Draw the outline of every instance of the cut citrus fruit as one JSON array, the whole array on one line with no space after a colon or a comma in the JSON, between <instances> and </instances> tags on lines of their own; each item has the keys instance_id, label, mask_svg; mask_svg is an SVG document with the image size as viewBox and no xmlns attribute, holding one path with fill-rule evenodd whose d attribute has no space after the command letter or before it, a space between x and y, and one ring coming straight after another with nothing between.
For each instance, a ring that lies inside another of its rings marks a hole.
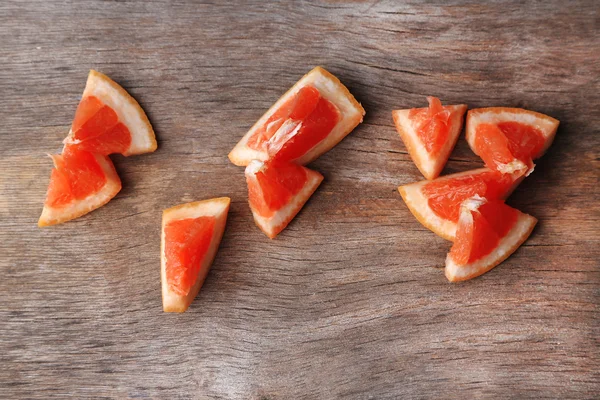
<instances>
[{"instance_id":1,"label":"cut citrus fruit","mask_svg":"<svg viewBox=\"0 0 600 400\"><path fill-rule=\"evenodd\" d=\"M185 312L198 293L209 271L216 254L224 232L230 203L230 198L223 197L179 205L163 211L161 243L161 274L163 309L166 312Z\"/></svg>"},{"instance_id":2,"label":"cut citrus fruit","mask_svg":"<svg viewBox=\"0 0 600 400\"><path fill-rule=\"evenodd\" d=\"M145 113L136 100L131 97L123 88L105 75L91 69L88 77L86 86L76 112L69 135L65 140L65 144L76 145L85 150L105 155L119 153L126 156L156 151L157 144L152 127Z\"/></svg>"},{"instance_id":3,"label":"cut citrus fruit","mask_svg":"<svg viewBox=\"0 0 600 400\"><path fill-rule=\"evenodd\" d=\"M464 113L468 110L466 105L458 105L442 106L440 100L434 97L428 97L429 107L406 110L394 110L392 114L396 128L414 163L425 177L430 180L438 177L445 165L454 147L462 129Z\"/></svg>"},{"instance_id":4,"label":"cut citrus fruit","mask_svg":"<svg viewBox=\"0 0 600 400\"><path fill-rule=\"evenodd\" d=\"M463 201L473 196L477 195L491 199L504 199L509 196L516 187L522 180L524 176L514 180L513 175L504 175L486 168L472 170L440 177L432 181L426 180L401 186L398 189L404 201L411 212L420 223L438 235L448 240L454 241L459 214L460 205Z\"/></svg>"},{"instance_id":5,"label":"cut citrus fruit","mask_svg":"<svg viewBox=\"0 0 600 400\"><path fill-rule=\"evenodd\" d=\"M532 161L542 156L549 147L554 139L559 123L556 119L540 113L516 108L494 107L490 108L473 109L468 111L466 125L466 138L472 150L481 157L488 167L503 173L525 172L530 173L534 166Z\"/></svg>"},{"instance_id":6,"label":"cut citrus fruit","mask_svg":"<svg viewBox=\"0 0 600 400\"><path fill-rule=\"evenodd\" d=\"M62 154L52 156L54 164L48 189L47 196L41 216L37 225L41 227L62 223L81 216L102 206L112 199L121 190L121 183L112 162L108 157L88 152L72 146L66 146Z\"/></svg>"},{"instance_id":7,"label":"cut citrus fruit","mask_svg":"<svg viewBox=\"0 0 600 400\"><path fill-rule=\"evenodd\" d=\"M449 281L461 281L471 279L481 275L495 267L507 258L528 238L537 222L537 219L508 206L502 200L488 200L479 196L475 196L461 203L459 220L454 243L447 256L445 274Z\"/></svg>"},{"instance_id":8,"label":"cut citrus fruit","mask_svg":"<svg viewBox=\"0 0 600 400\"><path fill-rule=\"evenodd\" d=\"M321 67L316 67L302 78L279 99L257 122L236 145L229 155L229 159L237 166L246 166L253 160L265 161L271 158L303 165L315 159L336 145L362 121L365 111L348 90L336 77Z\"/></svg>"},{"instance_id":9,"label":"cut citrus fruit","mask_svg":"<svg viewBox=\"0 0 600 400\"><path fill-rule=\"evenodd\" d=\"M245 172L249 193L249 203L257 226L270 238L276 237L290 222L308 200L323 180L323 176L319 173L302 166L291 163L282 163L275 161L262 162L254 159L246 168Z\"/></svg>"}]
</instances>

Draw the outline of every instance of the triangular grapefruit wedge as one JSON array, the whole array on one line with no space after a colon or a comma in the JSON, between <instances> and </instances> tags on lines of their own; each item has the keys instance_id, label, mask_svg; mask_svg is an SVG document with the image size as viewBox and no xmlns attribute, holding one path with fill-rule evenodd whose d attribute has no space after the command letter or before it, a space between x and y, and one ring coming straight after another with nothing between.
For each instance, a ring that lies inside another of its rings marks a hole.
<instances>
[{"instance_id":1,"label":"triangular grapefruit wedge","mask_svg":"<svg viewBox=\"0 0 600 400\"><path fill-rule=\"evenodd\" d=\"M483 159L487 167L503 173L516 173L524 172L528 174L532 171L534 166L533 161L545 153L553 141L559 124L558 120L543 114L519 108L492 107L468 110L466 122L466 138L472 150Z\"/></svg>"},{"instance_id":2,"label":"triangular grapefruit wedge","mask_svg":"<svg viewBox=\"0 0 600 400\"><path fill-rule=\"evenodd\" d=\"M307 164L335 146L362 121L365 111L339 79L321 67L315 67L287 91L255 124L237 144L229 154L231 162L239 166L246 166L253 160L265 161L273 158L302 165Z\"/></svg>"},{"instance_id":3,"label":"triangular grapefruit wedge","mask_svg":"<svg viewBox=\"0 0 600 400\"><path fill-rule=\"evenodd\" d=\"M51 156L54 162L47 194L42 213L38 222L38 226L43 227L62 223L77 218L98 208L110 201L121 190L121 182L111 160L106 156L88 152L71 146L66 146L61 155Z\"/></svg>"},{"instance_id":4,"label":"triangular grapefruit wedge","mask_svg":"<svg viewBox=\"0 0 600 400\"><path fill-rule=\"evenodd\" d=\"M425 180L401 186L398 189L404 201L411 212L421 224L443 238L454 241L461 203L474 195L485 196L491 199L506 199L522 180L524 176L516 179L511 175L504 175L486 168L472 170L440 177L432 181Z\"/></svg>"},{"instance_id":5,"label":"triangular grapefruit wedge","mask_svg":"<svg viewBox=\"0 0 600 400\"><path fill-rule=\"evenodd\" d=\"M460 215L454 243L446 258L445 275L451 282L468 280L481 275L495 267L511 255L530 235L538 220L505 204L500 200L488 200L479 196L475 196L461 203Z\"/></svg>"},{"instance_id":6,"label":"triangular grapefruit wedge","mask_svg":"<svg viewBox=\"0 0 600 400\"><path fill-rule=\"evenodd\" d=\"M137 101L123 88L104 74L91 70L80 102L77 108L69 135L65 140L65 144L77 145L85 150L105 155L119 153L126 156L151 152L155 151L157 147L154 131L145 113Z\"/></svg>"},{"instance_id":7,"label":"triangular grapefruit wedge","mask_svg":"<svg viewBox=\"0 0 600 400\"><path fill-rule=\"evenodd\" d=\"M283 230L302 208L323 180L323 176L319 173L302 166L291 163L279 163L275 161L262 162L254 159L246 168L245 172L249 193L249 203L256 224L269 238L273 239Z\"/></svg>"},{"instance_id":8,"label":"triangular grapefruit wedge","mask_svg":"<svg viewBox=\"0 0 600 400\"><path fill-rule=\"evenodd\" d=\"M456 143L462 129L464 115L467 109L467 105L456 105L442 106L440 100L432 96L428 97L429 107L406 110L393 110L392 115L396 128L413 161L425 178L431 180L437 178L443 169Z\"/></svg>"},{"instance_id":9,"label":"triangular grapefruit wedge","mask_svg":"<svg viewBox=\"0 0 600 400\"><path fill-rule=\"evenodd\" d=\"M225 229L230 203L230 198L223 197L179 205L163 211L161 242L161 275L163 310L167 312L185 312L199 292L215 257Z\"/></svg>"}]
</instances>

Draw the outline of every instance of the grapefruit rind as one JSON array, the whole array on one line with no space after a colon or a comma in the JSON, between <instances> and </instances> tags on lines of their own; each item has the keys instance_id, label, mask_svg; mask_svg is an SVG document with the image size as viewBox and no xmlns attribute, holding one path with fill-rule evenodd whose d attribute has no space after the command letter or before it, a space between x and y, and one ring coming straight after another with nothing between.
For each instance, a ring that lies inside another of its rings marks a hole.
<instances>
[{"instance_id":1,"label":"grapefruit rind","mask_svg":"<svg viewBox=\"0 0 600 400\"><path fill-rule=\"evenodd\" d=\"M465 281L481 275L487 272L501 263L511 255L525 242L532 232L537 223L537 219L531 215L525 214L519 211L519 216L515 224L508 234L502 238L495 249L488 255L472 263L465 265L457 265L448 254L446 259L445 274L448 280L452 282Z\"/></svg>"},{"instance_id":2,"label":"grapefruit rind","mask_svg":"<svg viewBox=\"0 0 600 400\"><path fill-rule=\"evenodd\" d=\"M183 204L164 210L162 218L161 245L161 277L163 312L185 312L199 292L201 287L204 282L216 255L225 229L230 203L230 198L225 197ZM216 218L212 239L208 249L202 261L197 280L187 295L183 296L172 292L169 288L166 277L165 236L165 227L170 221L192 218L197 218L203 216L212 216Z\"/></svg>"},{"instance_id":3,"label":"grapefruit rind","mask_svg":"<svg viewBox=\"0 0 600 400\"><path fill-rule=\"evenodd\" d=\"M365 114L365 110L338 78L321 67L316 67L305 75L271 106L267 112L259 119L233 149L228 156L231 162L238 166L246 166L253 160L265 161L269 158L267 152L252 149L247 146L247 142L257 129L263 126L272 114L302 87L310 84L320 92L321 96L337 106L341 116L340 120L327 137L298 159L292 161L297 164L304 165L312 161L335 146L357 126L362 121Z\"/></svg>"},{"instance_id":4,"label":"grapefruit rind","mask_svg":"<svg viewBox=\"0 0 600 400\"><path fill-rule=\"evenodd\" d=\"M496 107L472 109L467 112L466 125L466 139L471 149L477 154L475 144L476 128L481 123L495 124L512 121L521 123L532 126L540 130L544 137L544 145L538 154L533 155L532 158L534 160L540 157L545 153L552 143L555 137L556 132L560 122L554 118L541 113L518 108Z\"/></svg>"},{"instance_id":5,"label":"grapefruit rind","mask_svg":"<svg viewBox=\"0 0 600 400\"><path fill-rule=\"evenodd\" d=\"M307 180L302 189L297 194L293 196L285 206L275 212L272 216L267 218L260 215L250 206L256 224L270 239L274 239L281 231L283 231L298 213L316 190L323 180L323 176L319 172L303 167L307 174ZM255 159L247 166L245 174L248 179L262 168L263 163Z\"/></svg>"},{"instance_id":6,"label":"grapefruit rind","mask_svg":"<svg viewBox=\"0 0 600 400\"><path fill-rule=\"evenodd\" d=\"M45 205L44 206L38 222L39 227L49 226L59 224L82 216L108 203L121 189L121 182L112 162L109 157L97 154L93 154L102 169L106 177L106 183L98 192L94 193L83 199L77 200L73 200L71 203L64 206L55 208Z\"/></svg>"},{"instance_id":7,"label":"grapefruit rind","mask_svg":"<svg viewBox=\"0 0 600 400\"><path fill-rule=\"evenodd\" d=\"M131 135L131 143L129 149L122 155L126 156L135 155L153 152L157 149L157 143L153 129L144 111L136 100L122 87L107 76L94 70L90 70L82 98L89 96L95 96L106 105L113 109L116 113L120 122L126 125ZM72 139L72 132L69 132L69 136L65 139L65 143L76 145L77 141Z\"/></svg>"},{"instance_id":8,"label":"grapefruit rind","mask_svg":"<svg viewBox=\"0 0 600 400\"><path fill-rule=\"evenodd\" d=\"M452 151L455 146L463 127L464 115L467 109L467 105L456 105L444 106L444 108L450 107L452 112L452 118L450 122L451 129L448 135L448 139L440 150L435 158L430 155L417 134L413 123L409 116L410 110L396 110L392 111L393 119L397 130L411 157L416 166L426 179L431 180L437 178L443 169Z\"/></svg>"},{"instance_id":9,"label":"grapefruit rind","mask_svg":"<svg viewBox=\"0 0 600 400\"><path fill-rule=\"evenodd\" d=\"M400 186L398 190L408 208L415 217L422 225L441 237L450 241L454 241L457 225L455 222L439 217L428 205L428 199L422 192L421 188L432 181L426 180ZM436 179L441 180L457 178L464 176L474 175L492 171L486 167L443 176ZM507 198L524 178L524 175L513 183L513 185L502 198Z\"/></svg>"}]
</instances>

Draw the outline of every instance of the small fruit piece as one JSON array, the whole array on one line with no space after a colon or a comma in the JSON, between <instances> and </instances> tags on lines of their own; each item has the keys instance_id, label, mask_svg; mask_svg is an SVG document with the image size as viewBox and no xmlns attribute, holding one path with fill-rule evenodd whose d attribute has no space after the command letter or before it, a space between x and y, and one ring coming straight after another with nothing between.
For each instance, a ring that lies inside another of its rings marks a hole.
<instances>
[{"instance_id":1,"label":"small fruit piece","mask_svg":"<svg viewBox=\"0 0 600 400\"><path fill-rule=\"evenodd\" d=\"M473 109L468 111L466 126L466 138L472 150L483 159L487 167L503 173L530 173L533 169L534 165L532 161L542 156L549 147L554 139L560 121L543 114L518 108L493 107L489 108Z\"/></svg>"},{"instance_id":2,"label":"small fruit piece","mask_svg":"<svg viewBox=\"0 0 600 400\"><path fill-rule=\"evenodd\" d=\"M504 199L509 196L516 187L522 180L524 176L516 179L511 175L504 175L486 168L482 168L441 177L431 181L426 180L398 187L398 189L406 205L419 222L438 235L448 240L454 240L459 215L460 205L463 201L473 196L477 195L491 199Z\"/></svg>"},{"instance_id":3,"label":"small fruit piece","mask_svg":"<svg viewBox=\"0 0 600 400\"><path fill-rule=\"evenodd\" d=\"M254 159L247 167L245 172L249 193L249 203L257 226L270 238L275 238L290 222L308 200L323 180L323 176L319 173L302 166L291 163L282 163L275 161L263 162Z\"/></svg>"},{"instance_id":4,"label":"small fruit piece","mask_svg":"<svg viewBox=\"0 0 600 400\"><path fill-rule=\"evenodd\" d=\"M65 140L65 144L76 145L85 150L105 155L119 153L126 156L156 151L157 144L152 127L145 113L136 100L131 97L122 87L106 76L92 69L89 74L85 89L75 115L69 135Z\"/></svg>"},{"instance_id":5,"label":"small fruit piece","mask_svg":"<svg viewBox=\"0 0 600 400\"><path fill-rule=\"evenodd\" d=\"M396 128L414 163L424 176L429 180L437 178L443 169L456 143L462 129L464 115L467 109L467 105L458 105L442 106L440 100L434 97L427 97L430 107L405 110L394 110L392 114Z\"/></svg>"},{"instance_id":6,"label":"small fruit piece","mask_svg":"<svg viewBox=\"0 0 600 400\"><path fill-rule=\"evenodd\" d=\"M121 183L112 163L108 157L88 152L72 146L66 146L62 154L52 156L54 163L46 199L42 213L37 225L41 227L62 223L81 216L102 206L112 199L121 190Z\"/></svg>"},{"instance_id":7,"label":"small fruit piece","mask_svg":"<svg viewBox=\"0 0 600 400\"><path fill-rule=\"evenodd\" d=\"M362 121L365 111L348 90L336 77L321 67L316 67L302 78L291 88L266 112L236 145L229 155L231 162L239 166L246 166L253 160L265 161L272 158L304 165L315 159L336 145Z\"/></svg>"},{"instance_id":8,"label":"small fruit piece","mask_svg":"<svg viewBox=\"0 0 600 400\"><path fill-rule=\"evenodd\" d=\"M161 243L161 274L163 309L166 312L185 312L198 293L209 271L219 246L225 228L230 202L229 198L223 197L179 205L163 211Z\"/></svg>"},{"instance_id":9,"label":"small fruit piece","mask_svg":"<svg viewBox=\"0 0 600 400\"><path fill-rule=\"evenodd\" d=\"M457 281L467 280L479 276L495 267L507 258L528 238L537 222L537 219L508 206L502 200L488 200L479 196L475 196L461 203L461 210L454 243L447 256L445 274L449 281Z\"/></svg>"}]
</instances>

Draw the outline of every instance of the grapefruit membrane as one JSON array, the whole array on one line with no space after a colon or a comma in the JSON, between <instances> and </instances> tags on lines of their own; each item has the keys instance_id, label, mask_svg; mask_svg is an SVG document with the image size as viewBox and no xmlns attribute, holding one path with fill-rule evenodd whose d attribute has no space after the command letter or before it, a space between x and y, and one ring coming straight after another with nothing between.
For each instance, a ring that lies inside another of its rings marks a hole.
<instances>
[{"instance_id":1,"label":"grapefruit membrane","mask_svg":"<svg viewBox=\"0 0 600 400\"><path fill-rule=\"evenodd\" d=\"M230 198L223 197L179 205L163 211L161 242L161 279L163 308L164 312L185 312L198 293L209 271L216 254L224 232L230 204Z\"/></svg>"},{"instance_id":2,"label":"grapefruit membrane","mask_svg":"<svg viewBox=\"0 0 600 400\"><path fill-rule=\"evenodd\" d=\"M511 207L500 200L491 200L475 195L461 204L460 213L454 244L447 256L445 272L447 279L453 282L467 280L481 275L495 267L511 255L530 235L538 220Z\"/></svg>"},{"instance_id":3,"label":"grapefruit membrane","mask_svg":"<svg viewBox=\"0 0 600 400\"><path fill-rule=\"evenodd\" d=\"M393 110L392 115L396 128L413 161L425 178L430 180L438 177L445 165L456 143L462 129L464 115L467 109L467 105L456 105L442 106L439 99L431 96L427 97L430 106L426 108L416 108L408 110Z\"/></svg>"},{"instance_id":4,"label":"grapefruit membrane","mask_svg":"<svg viewBox=\"0 0 600 400\"><path fill-rule=\"evenodd\" d=\"M245 173L248 186L249 198L249 203L256 225L271 239L275 238L292 220L308 200L323 180L323 176L319 173L302 166L291 163L283 163L272 160L267 162L253 160L246 168Z\"/></svg>"},{"instance_id":5,"label":"grapefruit membrane","mask_svg":"<svg viewBox=\"0 0 600 400\"><path fill-rule=\"evenodd\" d=\"M411 212L421 224L443 238L453 241L455 237L461 202L471 197L477 195L491 199L506 199L523 179L524 175L516 179L511 175L504 175L487 168L482 168L444 176L431 181L426 180L401 186L398 189L404 201Z\"/></svg>"},{"instance_id":6,"label":"grapefruit membrane","mask_svg":"<svg viewBox=\"0 0 600 400\"><path fill-rule=\"evenodd\" d=\"M365 111L348 90L336 77L321 67L315 67L287 91L255 124L237 144L229 154L231 162L239 166L246 166L253 160L265 161L271 158L278 158L279 160L304 165L315 159L336 145L362 121Z\"/></svg>"},{"instance_id":7,"label":"grapefruit membrane","mask_svg":"<svg viewBox=\"0 0 600 400\"><path fill-rule=\"evenodd\" d=\"M123 88L104 74L91 70L80 102L77 108L70 132L65 140L65 144L76 145L85 150L105 155L119 153L126 156L151 152L155 151L157 147L154 131L145 113L137 101Z\"/></svg>"},{"instance_id":8,"label":"grapefruit membrane","mask_svg":"<svg viewBox=\"0 0 600 400\"><path fill-rule=\"evenodd\" d=\"M481 157L488 167L503 173L531 173L534 166L533 161L544 154L553 141L559 124L558 120L543 114L532 111L516 108L493 107L468 110L466 128L466 138L472 150Z\"/></svg>"},{"instance_id":9,"label":"grapefruit membrane","mask_svg":"<svg viewBox=\"0 0 600 400\"><path fill-rule=\"evenodd\" d=\"M88 152L77 147L66 146L61 155L52 155L54 166L51 172L51 176L46 198L42 212L37 225L43 227L62 223L82 216L102 206L112 199L121 190L121 182L111 160L106 156Z\"/></svg>"}]
</instances>

